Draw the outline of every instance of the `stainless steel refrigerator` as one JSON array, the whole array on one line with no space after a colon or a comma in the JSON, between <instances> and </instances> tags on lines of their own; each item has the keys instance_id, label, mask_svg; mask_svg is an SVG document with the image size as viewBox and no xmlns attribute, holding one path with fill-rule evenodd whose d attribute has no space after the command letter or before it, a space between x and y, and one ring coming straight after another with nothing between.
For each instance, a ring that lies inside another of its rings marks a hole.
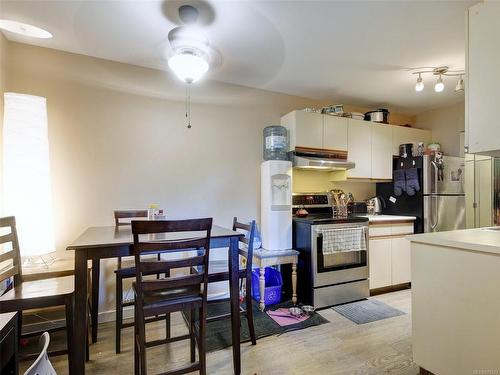
<instances>
[{"instance_id":1,"label":"stainless steel refrigerator","mask_svg":"<svg viewBox=\"0 0 500 375\"><path fill-rule=\"evenodd\" d=\"M394 182L377 184L377 194L381 199L383 203L382 213L387 214L416 216L415 227L416 233L465 229L465 199L464 188L465 166L463 158L446 156L433 156L428 155L419 157L399 158L394 160L394 170L402 169L406 170L416 168L420 190L411 196L404 192L398 197L394 192Z\"/></svg>"}]
</instances>

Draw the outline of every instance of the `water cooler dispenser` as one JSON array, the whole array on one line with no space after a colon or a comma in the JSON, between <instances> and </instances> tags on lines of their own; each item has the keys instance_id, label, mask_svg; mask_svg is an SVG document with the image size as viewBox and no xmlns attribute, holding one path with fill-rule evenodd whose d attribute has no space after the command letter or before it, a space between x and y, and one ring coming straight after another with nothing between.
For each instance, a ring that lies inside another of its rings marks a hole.
<instances>
[{"instance_id":1,"label":"water cooler dispenser","mask_svg":"<svg viewBox=\"0 0 500 375\"><path fill-rule=\"evenodd\" d=\"M292 162L285 160L266 160L261 165L261 218L262 248L270 250L283 250L292 248L292 182L291 178L292 168Z\"/></svg>"}]
</instances>

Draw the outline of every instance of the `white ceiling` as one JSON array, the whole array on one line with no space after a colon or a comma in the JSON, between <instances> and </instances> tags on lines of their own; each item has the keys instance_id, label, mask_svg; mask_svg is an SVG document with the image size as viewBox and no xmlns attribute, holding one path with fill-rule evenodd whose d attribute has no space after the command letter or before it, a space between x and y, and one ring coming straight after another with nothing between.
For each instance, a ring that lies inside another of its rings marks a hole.
<instances>
[{"instance_id":1,"label":"white ceiling","mask_svg":"<svg viewBox=\"0 0 500 375\"><path fill-rule=\"evenodd\" d=\"M55 36L49 40L34 40L7 33L6 37L10 40L78 53L131 64L166 70L165 51L168 45L167 33L179 24L176 15L178 6L186 3L196 5L200 10L203 29L211 44L219 53L223 60L209 72L209 79L302 96L370 107L387 106L393 110L413 114L463 101L463 93L454 93L456 80L452 78L445 79L445 92L438 94L432 90L433 79L425 76L426 89L421 94L414 91L415 78L406 70L413 67L447 65L453 69L464 69L465 60L465 10L477 1L214 1L206 2L199 0L170 1L23 1L1 0L1 17L29 23L45 28Z\"/></svg>"}]
</instances>

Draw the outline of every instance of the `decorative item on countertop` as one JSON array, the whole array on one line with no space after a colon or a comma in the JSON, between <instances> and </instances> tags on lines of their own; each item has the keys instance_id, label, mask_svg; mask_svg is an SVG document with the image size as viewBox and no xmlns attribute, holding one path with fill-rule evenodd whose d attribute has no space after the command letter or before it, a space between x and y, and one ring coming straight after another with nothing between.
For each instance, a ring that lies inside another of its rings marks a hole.
<instances>
[{"instance_id":1,"label":"decorative item on countertop","mask_svg":"<svg viewBox=\"0 0 500 375\"><path fill-rule=\"evenodd\" d=\"M263 156L264 160L288 160L288 156L287 154L289 146L288 143L288 136L287 129L284 127L279 125L269 126L263 129Z\"/></svg>"},{"instance_id":2,"label":"decorative item on countertop","mask_svg":"<svg viewBox=\"0 0 500 375\"><path fill-rule=\"evenodd\" d=\"M323 107L321 113L331 115L342 116L344 112L342 103L337 105L332 105L325 107Z\"/></svg>"},{"instance_id":3,"label":"decorative item on countertop","mask_svg":"<svg viewBox=\"0 0 500 375\"><path fill-rule=\"evenodd\" d=\"M270 267L265 267L265 288L264 297L265 305L267 306L279 303L281 300L281 293L283 282L281 273L277 270ZM252 272L252 296L256 301L260 301L259 281L259 268L255 268Z\"/></svg>"}]
</instances>

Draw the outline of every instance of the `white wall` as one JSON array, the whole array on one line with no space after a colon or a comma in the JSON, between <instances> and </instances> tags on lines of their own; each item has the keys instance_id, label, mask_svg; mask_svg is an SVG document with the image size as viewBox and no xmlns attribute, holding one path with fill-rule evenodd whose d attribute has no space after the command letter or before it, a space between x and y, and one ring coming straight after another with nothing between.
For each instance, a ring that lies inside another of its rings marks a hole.
<instances>
[{"instance_id":1,"label":"white wall","mask_svg":"<svg viewBox=\"0 0 500 375\"><path fill-rule=\"evenodd\" d=\"M465 104L462 102L455 105L418 114L416 117L416 127L432 130L433 137L433 141L440 143L445 154L453 156L460 156L460 132L464 131L465 125L464 115L465 109ZM459 92L457 95L461 95Z\"/></svg>"}]
</instances>

